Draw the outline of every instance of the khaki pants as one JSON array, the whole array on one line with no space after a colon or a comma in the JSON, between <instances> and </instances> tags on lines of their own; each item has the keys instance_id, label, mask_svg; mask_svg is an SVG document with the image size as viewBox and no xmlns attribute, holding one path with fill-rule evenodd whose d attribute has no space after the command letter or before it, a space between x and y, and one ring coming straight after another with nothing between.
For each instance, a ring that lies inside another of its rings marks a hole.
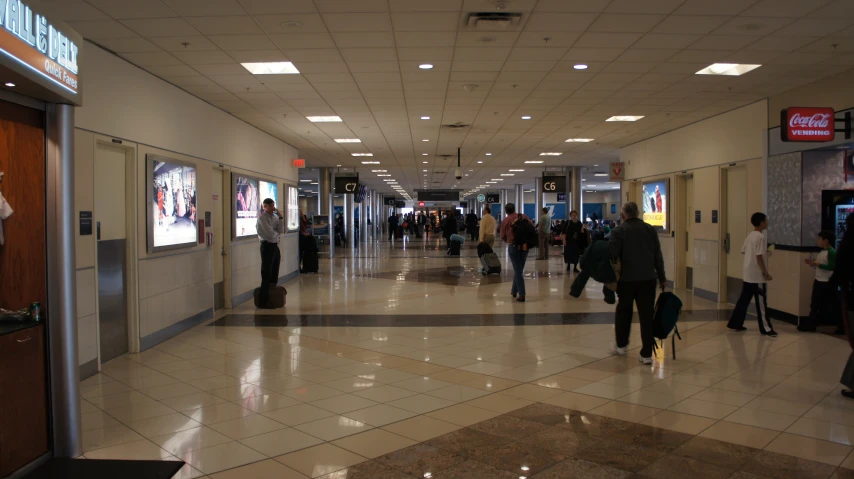
<instances>
[{"instance_id":1,"label":"khaki pants","mask_svg":"<svg viewBox=\"0 0 854 479\"><path fill-rule=\"evenodd\" d=\"M538 238L539 242L538 246L539 250L537 258L539 260L548 259L549 237L547 236L539 235Z\"/></svg>"},{"instance_id":2,"label":"khaki pants","mask_svg":"<svg viewBox=\"0 0 854 479\"><path fill-rule=\"evenodd\" d=\"M491 234L486 234L485 233L483 242L489 246L491 249L494 245L495 239L495 235Z\"/></svg>"}]
</instances>

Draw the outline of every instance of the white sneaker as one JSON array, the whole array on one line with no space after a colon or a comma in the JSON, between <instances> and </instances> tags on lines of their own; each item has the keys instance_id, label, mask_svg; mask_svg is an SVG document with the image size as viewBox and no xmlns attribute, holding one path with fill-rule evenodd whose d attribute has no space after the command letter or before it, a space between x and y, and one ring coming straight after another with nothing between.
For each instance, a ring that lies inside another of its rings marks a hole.
<instances>
[{"instance_id":1,"label":"white sneaker","mask_svg":"<svg viewBox=\"0 0 854 479\"><path fill-rule=\"evenodd\" d=\"M645 365L648 365L653 363L653 361L652 357L644 357L639 355L639 361Z\"/></svg>"},{"instance_id":2,"label":"white sneaker","mask_svg":"<svg viewBox=\"0 0 854 479\"><path fill-rule=\"evenodd\" d=\"M618 347L615 342L611 344L611 352L617 355L626 355L627 353L627 347Z\"/></svg>"}]
</instances>

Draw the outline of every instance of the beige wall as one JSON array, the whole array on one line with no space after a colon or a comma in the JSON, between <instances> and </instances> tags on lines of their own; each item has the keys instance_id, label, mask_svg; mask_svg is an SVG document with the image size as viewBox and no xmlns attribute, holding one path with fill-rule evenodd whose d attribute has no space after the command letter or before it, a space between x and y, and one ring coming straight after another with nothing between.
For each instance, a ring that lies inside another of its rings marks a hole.
<instances>
[{"instance_id":1,"label":"beige wall","mask_svg":"<svg viewBox=\"0 0 854 479\"><path fill-rule=\"evenodd\" d=\"M765 100L749 105L623 148L620 153L620 160L626 163L627 179L643 178L750 159L763 158L763 146L767 133L767 105Z\"/></svg>"},{"instance_id":2,"label":"beige wall","mask_svg":"<svg viewBox=\"0 0 854 479\"><path fill-rule=\"evenodd\" d=\"M852 69L837 75L808 84L769 98L768 103L768 121L769 127L775 127L780 125L780 113L783 109L794 106L833 107L836 112L854 107L854 90L851 86Z\"/></svg>"}]
</instances>

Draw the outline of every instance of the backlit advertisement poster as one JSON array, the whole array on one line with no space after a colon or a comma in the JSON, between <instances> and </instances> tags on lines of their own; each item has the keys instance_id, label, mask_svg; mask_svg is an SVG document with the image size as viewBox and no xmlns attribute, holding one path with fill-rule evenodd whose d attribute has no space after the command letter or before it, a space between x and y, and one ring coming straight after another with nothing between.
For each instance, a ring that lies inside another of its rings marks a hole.
<instances>
[{"instance_id":1,"label":"backlit advertisement poster","mask_svg":"<svg viewBox=\"0 0 854 479\"><path fill-rule=\"evenodd\" d=\"M150 252L196 245L197 239L196 206L196 167L192 164L151 155L147 155L149 186L148 248Z\"/></svg>"},{"instance_id":2,"label":"backlit advertisement poster","mask_svg":"<svg viewBox=\"0 0 854 479\"><path fill-rule=\"evenodd\" d=\"M660 181L647 182L642 184L643 194L642 204L643 212L643 220L660 231L668 231L668 206L667 199L669 180L658 180Z\"/></svg>"},{"instance_id":3,"label":"backlit advertisement poster","mask_svg":"<svg viewBox=\"0 0 854 479\"><path fill-rule=\"evenodd\" d=\"M835 227L836 243L835 248L838 248L842 239L846 233L846 223L848 216L854 214L854 205L849 204L847 205L836 205L835 215Z\"/></svg>"},{"instance_id":4,"label":"backlit advertisement poster","mask_svg":"<svg viewBox=\"0 0 854 479\"><path fill-rule=\"evenodd\" d=\"M298 200L299 195L297 187L288 185L287 188L287 195L286 228L286 232L290 233L299 231L300 223L299 198Z\"/></svg>"},{"instance_id":5,"label":"backlit advertisement poster","mask_svg":"<svg viewBox=\"0 0 854 479\"><path fill-rule=\"evenodd\" d=\"M234 233L236 238L249 237L257 234L256 229L256 223L261 207L261 203L259 191L259 180L238 174L233 174L235 211L234 220Z\"/></svg>"}]
</instances>

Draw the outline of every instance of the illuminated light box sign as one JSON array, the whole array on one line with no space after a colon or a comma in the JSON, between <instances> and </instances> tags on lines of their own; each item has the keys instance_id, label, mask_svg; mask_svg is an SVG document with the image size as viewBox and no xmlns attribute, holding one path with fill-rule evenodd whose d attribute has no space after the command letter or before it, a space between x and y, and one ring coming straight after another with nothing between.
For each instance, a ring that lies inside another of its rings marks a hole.
<instances>
[{"instance_id":1,"label":"illuminated light box sign","mask_svg":"<svg viewBox=\"0 0 854 479\"><path fill-rule=\"evenodd\" d=\"M29 73L35 73L44 80L48 80L53 86L58 86L64 94L73 96L79 94L78 63L79 46L69 34L63 32L48 21L46 17L33 11L29 6L19 0L0 0L0 56L13 60L14 64Z\"/></svg>"},{"instance_id":2,"label":"illuminated light box sign","mask_svg":"<svg viewBox=\"0 0 854 479\"><path fill-rule=\"evenodd\" d=\"M833 141L835 137L835 113L832 107L791 107L781 111L781 139L785 142L824 142Z\"/></svg>"},{"instance_id":3,"label":"illuminated light box sign","mask_svg":"<svg viewBox=\"0 0 854 479\"><path fill-rule=\"evenodd\" d=\"M661 232L669 232L669 205L668 200L669 180L667 179L642 183L643 197L642 204L643 216L643 220L654 227Z\"/></svg>"}]
</instances>

